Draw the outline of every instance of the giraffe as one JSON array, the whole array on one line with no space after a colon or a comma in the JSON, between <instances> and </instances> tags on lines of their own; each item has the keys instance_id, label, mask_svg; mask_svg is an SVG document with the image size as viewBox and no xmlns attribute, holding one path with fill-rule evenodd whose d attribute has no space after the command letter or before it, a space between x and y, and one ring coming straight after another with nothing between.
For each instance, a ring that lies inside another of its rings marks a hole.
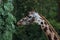
<instances>
[{"instance_id":1,"label":"giraffe","mask_svg":"<svg viewBox=\"0 0 60 40\"><path fill-rule=\"evenodd\" d=\"M41 16L40 20L36 21L35 18L30 16L31 17L27 16L21 19L17 22L17 25L28 25L32 23L32 24L35 23L36 23L41 26L41 28L46 35L48 39L49 40L60 40L59 36L52 26L44 16L40 15Z\"/></svg>"}]
</instances>

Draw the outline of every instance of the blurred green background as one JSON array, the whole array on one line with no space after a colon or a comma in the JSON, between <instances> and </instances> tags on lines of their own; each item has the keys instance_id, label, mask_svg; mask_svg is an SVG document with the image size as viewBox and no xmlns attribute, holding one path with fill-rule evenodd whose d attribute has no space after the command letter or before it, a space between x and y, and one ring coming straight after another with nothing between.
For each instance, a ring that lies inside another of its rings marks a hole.
<instances>
[{"instance_id":1,"label":"blurred green background","mask_svg":"<svg viewBox=\"0 0 60 40\"><path fill-rule=\"evenodd\" d=\"M31 24L27 26L24 26L22 25L22 26L18 26L16 24L17 21L19 21L21 18L23 18L24 16L26 16L28 10L27 9L29 9L30 7L33 7L36 10L36 12L38 12L39 14L42 14L43 16L46 17L47 20L50 22L59 35L60 35L60 0L9 0L7 1L7 0L3 0L3 2L2 3L0 3L0 30L1 32L0 32L0 38L1 40L48 40L45 34L41 29L40 26L38 26L37 24ZM2 17L1 17L1 14L2 14ZM7 18L7 19L4 19L4 18ZM8 20L8 21L5 21L5 20ZM4 25L1 24L3 23ZM3 7L3 6L5 6ZM4 8L4 7L6 7ZM7 15L9 15L7 16ZM4 20L2 21L2 20ZM2 29L4 29L2 30ZM12 5L13 4L13 5ZM13 15L12 14L13 14ZM3 34L2 34L3 33Z\"/></svg>"},{"instance_id":2,"label":"blurred green background","mask_svg":"<svg viewBox=\"0 0 60 40\"><path fill-rule=\"evenodd\" d=\"M60 6L59 6L60 4L59 3L60 3L60 1L59 0L14 0L14 12L13 13L17 19L17 22L19 19L23 18L26 14L27 9L29 9L31 7L35 8L36 12L38 12L39 14L41 14L46 17L46 18L49 21L58 33L60 35L60 15L59 14L60 14L60 11L59 10L60 10ZM27 27L27 26L26 27L24 26L24 27L19 27L20 29L19 29L20 32L17 32L17 35L16 36L18 40L47 40L47 38L45 36L44 32L41 29L39 29L39 26L32 25ZM27 34L25 32L27 32ZM21 28L23 28L21 29ZM28 28L26 29L26 28ZM35 29L35 28L37 28ZM17 35L19 35L17 36ZM27 31L26 31L27 30ZM28 36L29 35L29 36Z\"/></svg>"}]
</instances>

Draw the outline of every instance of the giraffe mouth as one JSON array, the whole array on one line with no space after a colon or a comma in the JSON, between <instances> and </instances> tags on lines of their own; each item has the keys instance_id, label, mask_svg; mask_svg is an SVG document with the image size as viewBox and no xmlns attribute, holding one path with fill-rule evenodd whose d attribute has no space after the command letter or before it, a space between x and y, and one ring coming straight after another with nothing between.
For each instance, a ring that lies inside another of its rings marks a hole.
<instances>
[{"instance_id":1,"label":"giraffe mouth","mask_svg":"<svg viewBox=\"0 0 60 40\"><path fill-rule=\"evenodd\" d=\"M19 26L23 24L21 23L24 21L21 21L17 22L18 27Z\"/></svg>"}]
</instances>

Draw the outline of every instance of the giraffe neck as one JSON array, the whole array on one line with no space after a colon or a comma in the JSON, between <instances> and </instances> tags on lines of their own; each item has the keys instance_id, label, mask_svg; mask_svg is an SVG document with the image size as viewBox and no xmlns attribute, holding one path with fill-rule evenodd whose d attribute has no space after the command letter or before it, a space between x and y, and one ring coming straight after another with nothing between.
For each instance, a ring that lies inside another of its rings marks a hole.
<instances>
[{"instance_id":1,"label":"giraffe neck","mask_svg":"<svg viewBox=\"0 0 60 40\"><path fill-rule=\"evenodd\" d=\"M43 21L45 22L41 24L41 28L45 33L49 40L60 40L57 35L54 31L53 28L51 28L49 24L45 21Z\"/></svg>"},{"instance_id":2,"label":"giraffe neck","mask_svg":"<svg viewBox=\"0 0 60 40\"><path fill-rule=\"evenodd\" d=\"M54 30L54 28L48 23L48 21L46 20L47 19L42 16L42 15L40 15L42 18L40 21L35 21L35 23L37 23L41 25L41 28L45 33L49 40L60 40L60 39L56 31ZM23 24L29 22L29 23L33 23L34 20L33 20L34 18L31 19L29 17L27 18L25 16L24 20L22 20L22 23L21 20L20 21L19 20L17 24L21 24L21 23ZM27 20L28 19L28 20ZM30 20L29 19L30 19ZM24 21L25 20L25 21Z\"/></svg>"}]
</instances>

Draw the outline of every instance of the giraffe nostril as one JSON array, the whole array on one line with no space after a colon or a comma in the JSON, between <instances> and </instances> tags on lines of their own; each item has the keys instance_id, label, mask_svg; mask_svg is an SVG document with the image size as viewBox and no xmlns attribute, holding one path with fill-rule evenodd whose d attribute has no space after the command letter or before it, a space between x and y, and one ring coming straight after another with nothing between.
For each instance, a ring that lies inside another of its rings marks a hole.
<instances>
[{"instance_id":1,"label":"giraffe nostril","mask_svg":"<svg viewBox=\"0 0 60 40\"><path fill-rule=\"evenodd\" d=\"M25 19L21 19L24 21L25 21Z\"/></svg>"}]
</instances>

